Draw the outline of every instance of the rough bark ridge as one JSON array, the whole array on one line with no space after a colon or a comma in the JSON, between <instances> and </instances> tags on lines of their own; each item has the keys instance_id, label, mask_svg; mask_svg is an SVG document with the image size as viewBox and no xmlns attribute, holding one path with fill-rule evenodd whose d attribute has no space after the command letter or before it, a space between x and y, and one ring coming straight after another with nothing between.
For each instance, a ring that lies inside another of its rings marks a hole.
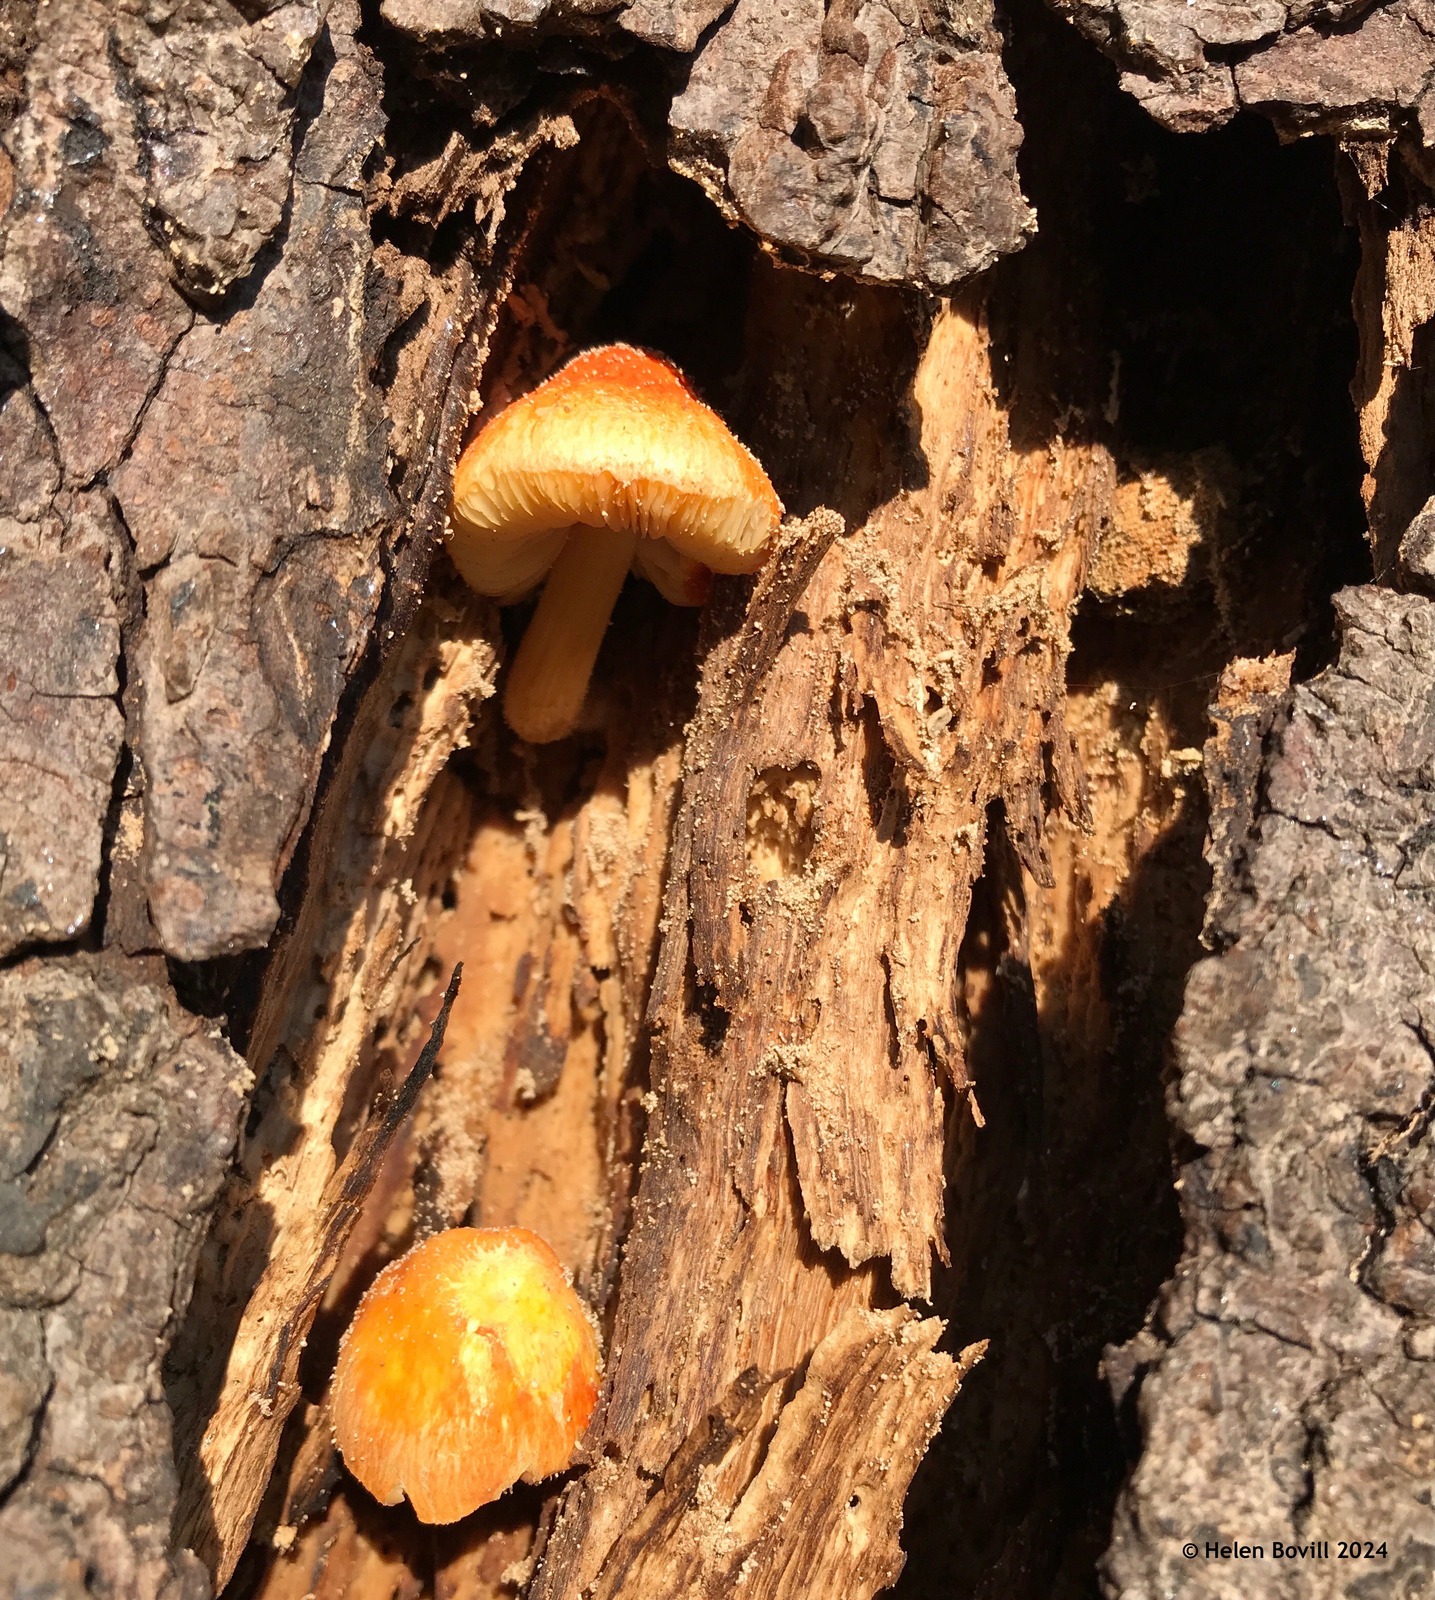
<instances>
[{"instance_id":1,"label":"rough bark ridge","mask_svg":"<svg viewBox=\"0 0 1435 1600\"><path fill-rule=\"evenodd\" d=\"M352 41L356 11L284 4L251 21L228 4L74 4L47 6L26 65L23 109L6 137L13 197L4 221L0 286L24 380L5 404L6 461L24 464L5 509L29 531L6 539L5 585L24 618L47 614L48 657L0 675L0 693L19 697L3 725L4 759L48 791L43 831L12 820L0 886L0 947L72 936L88 923L119 748L113 708L120 625L125 629L125 708L132 754L125 819L144 841L115 891L134 906L128 943L192 961L263 944L279 915L274 891L303 826L339 694L365 640L381 592L376 536L391 508L385 474L382 408L368 370L388 327L376 278L360 169L381 128L373 64ZM38 746L77 753L73 766L36 765ZM24 641L5 634L0 649L13 662Z\"/></svg>"},{"instance_id":2,"label":"rough bark ridge","mask_svg":"<svg viewBox=\"0 0 1435 1600\"><path fill-rule=\"evenodd\" d=\"M742 220L787 257L877 280L949 288L1018 247L1034 223L1015 172L1020 135L990 0L934 8L843 0L830 8L818 0L793 5L757 0L626 0L610 9L555 0L383 0L383 17L424 46L430 70L443 71L445 55L484 43L502 41L518 59L558 33L625 54L636 39L692 58L671 74L678 91L667 112L670 162L698 181L733 221ZM479 81L492 83L492 54L484 54ZM512 86L500 79L500 98L512 96Z\"/></svg>"},{"instance_id":3,"label":"rough bark ridge","mask_svg":"<svg viewBox=\"0 0 1435 1600\"><path fill-rule=\"evenodd\" d=\"M1146 1365L1139 1398L1146 1447L1120 1508L1105 1571L1114 1593L1231 1596L1261 1592L1290 1597L1331 1593L1328 1567L1270 1560L1270 1544L1363 1538L1388 1544L1388 1558L1358 1592L1415 1594L1435 1559L1429 1487L1435 1468L1429 1413L1435 1303L1431 1149L1434 976L1428 943L1409 936L1429 919L1435 822L1435 603L1366 588L1340 595L1341 658L1284 704L1260 695L1233 714L1257 726L1278 719L1268 760L1255 738L1213 746L1228 814L1257 801L1250 833L1217 831L1228 866L1242 857L1240 896L1224 906L1207 931L1224 949L1193 969L1177 1040L1179 1073L1171 1108L1179 1126L1203 1151L1181 1169L1188 1251L1147 1332L1112 1363L1118 1376ZM1265 1543L1268 1559L1256 1566L1184 1559L1183 1541Z\"/></svg>"},{"instance_id":4,"label":"rough bark ridge","mask_svg":"<svg viewBox=\"0 0 1435 1600\"><path fill-rule=\"evenodd\" d=\"M88 924L99 878L103 827L123 739L124 720L117 705L120 619L107 568L122 557L124 539L102 493L61 494L56 453L42 414L29 396L16 389L0 409L0 457L5 513L0 529L0 884L0 955L28 944L70 939Z\"/></svg>"},{"instance_id":5,"label":"rough bark ridge","mask_svg":"<svg viewBox=\"0 0 1435 1600\"><path fill-rule=\"evenodd\" d=\"M46 963L29 961L0 973L0 1394L0 1533L7 1594L12 1580L48 1594L196 1597L208 1594L208 1576L190 1551L169 1557L176 1486L160 1364L187 1302L194 1261L231 1154L250 1073L210 1026L177 1006L156 963L149 984L122 959L82 956Z\"/></svg>"},{"instance_id":6,"label":"rough bark ridge","mask_svg":"<svg viewBox=\"0 0 1435 1600\"><path fill-rule=\"evenodd\" d=\"M1435 70L1435 13L1424 0L1398 0L1374 6L1355 0L1250 0L1050 0L1122 68L1121 84L1159 121L1176 131L1197 132L1221 125L1242 110L1259 111L1290 136L1320 130L1360 139L1391 135L1407 127L1427 146L1435 139L1435 102L1430 81Z\"/></svg>"},{"instance_id":7,"label":"rough bark ridge","mask_svg":"<svg viewBox=\"0 0 1435 1600\"><path fill-rule=\"evenodd\" d=\"M392 510L385 420L371 368L401 312L400 288L375 269L362 170L381 128L374 62L354 41L356 6L97 5L78 0L5 15L5 151L0 157L0 293L6 310L0 485L0 952L87 935L107 956L14 967L0 995L0 1035L12 1048L0 1077L21 1154L6 1160L13 1260L41 1276L14 1313L21 1355L50 1322L66 1352L37 1433L36 1406L52 1379L17 1355L18 1406L6 1408L10 1522L22 1572L61 1591L153 1596L167 1585L175 1484L159 1366L189 1297L197 1243L230 1154L247 1074L176 1002L154 950L186 962L264 943L276 924L278 883L304 826L339 697L363 648L384 586L377 536ZM34 1014L44 1001L56 1010L53 1051L36 1046ZM425 463L433 439L409 406L407 447ZM186 1593L208 1588L200 1567L182 1559ZM65 1183L116 1208L71 1203ZM73 1285L68 1262L95 1263Z\"/></svg>"}]
</instances>

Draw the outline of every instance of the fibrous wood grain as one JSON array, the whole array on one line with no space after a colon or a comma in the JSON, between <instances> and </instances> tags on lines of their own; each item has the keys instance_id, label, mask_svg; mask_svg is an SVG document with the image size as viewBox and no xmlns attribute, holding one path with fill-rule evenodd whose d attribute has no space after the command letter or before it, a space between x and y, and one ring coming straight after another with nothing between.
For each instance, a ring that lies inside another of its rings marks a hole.
<instances>
[{"instance_id":1,"label":"fibrous wood grain","mask_svg":"<svg viewBox=\"0 0 1435 1600\"><path fill-rule=\"evenodd\" d=\"M993 371L982 300L942 311L929 331L914 385L925 470L919 487L881 504L859 529L836 541L826 512L796 531L740 616L721 617L687 746L663 941L652 1001L654 1094L643 1172L620 1284L598 1466L569 1494L532 1591L548 1600L614 1584L625 1529L637 1518L683 1520L664 1500L688 1492L664 1476L711 1409L750 1368L760 1384L805 1365L832 1330L883 1299L885 1273L907 1294L927 1291L932 1251L941 1249L945 1105L969 1116L953 985L956 944L979 865L986 805L1003 796L1034 870L1042 871L1036 787L1051 770L1079 805L1055 700L1070 609L1111 488L1110 461L1098 447L1060 440L1026 452L1014 447ZM797 1552L841 1544L841 1503L826 1497L803 1526L784 1524L760 1564L781 1571ZM929 1384L913 1403L939 1415L950 1391ZM857 1457L881 1456L879 1426L851 1443ZM892 1483L878 1520L898 1518L901 1499Z\"/></svg>"},{"instance_id":2,"label":"fibrous wood grain","mask_svg":"<svg viewBox=\"0 0 1435 1600\"><path fill-rule=\"evenodd\" d=\"M540 786L534 762L500 727L492 705L476 722L473 749L425 799L405 871L413 889L403 953L389 980L399 995L424 994L427 969L463 960L466 981L446 1037L442 1072L426 1093L405 1148L395 1152L326 1301L328 1365L342 1323L380 1265L432 1230L464 1221L533 1227L550 1241L590 1302L601 1309L615 1268L614 1245L626 1215L642 1059L641 1033L680 758L677 726L638 727L626 706L612 710L604 759L576 764L577 794L564 803ZM358 1591L389 1563L417 1584L428 1577L443 1597L499 1596L503 1571L521 1567L534 1537L534 1495L511 1497L434 1540L398 1512L377 1520L366 1496L352 1484L328 1500L338 1474L327 1412L317 1404L302 1419L303 1438L288 1474L281 1515L258 1530L286 1553L268 1565L261 1591L266 1600L309 1592L324 1600ZM355 1019L403 1010L341 982L345 1012ZM635 657L631 692L649 699L653 680ZM295 1086L299 1105L321 1105L317 1079ZM351 1083L370 1070L362 1058L342 1063ZM322 1396L329 1370L318 1367L313 1387Z\"/></svg>"},{"instance_id":3,"label":"fibrous wood grain","mask_svg":"<svg viewBox=\"0 0 1435 1600\"><path fill-rule=\"evenodd\" d=\"M667 708L648 684L641 638L615 641L589 716L609 741L602 769L578 787L571 819L508 772L525 758L483 733L474 757L489 799L444 805L439 834L466 840L452 862L451 908L434 921L433 949L470 954L478 986L456 1017L448 1067L420 1119L413 1179L401 1176L367 1236L401 1239L474 1203L477 1220L548 1223L589 1285L607 1285L614 1232L605 1206L585 1230L572 1202L589 1191L584 1124L562 1108L589 1095L601 1047L600 1107L650 1071L646 1173L611 1350L615 1399L535 1580L542 1594L590 1581L635 1594L680 1580L714 1592L740 1571L762 1584L872 1541L872 1563L841 1570L856 1593L891 1578L906 1478L953 1391L951 1366L919 1362L906 1377L906 1444L894 1453L876 1402L850 1414L843 1459L872 1479L856 1535L842 1493L811 1490L803 1518L757 1515L791 1476L792 1454L762 1455L824 1339L886 1299L885 1273L922 1285L941 1237L946 1100L964 1093L954 954L991 797L1008 800L1034 871L1043 870L1034 786L1066 762L1054 709L1070 606L1112 486L1106 453L1081 439L1014 448L980 299L927 328L915 385L923 462L912 491L885 498L891 445L859 407L845 424L840 492L854 511L855 533L825 510L790 528L784 552L747 605L736 591L710 617L699 712L686 741L653 1019L658 1053L636 1027L648 983L677 752L651 765L629 728L634 707ZM753 336L773 317L798 333L761 398L772 460L820 485L807 444L823 422L798 377L844 359L829 336L832 312L783 274L764 280ZM271 1567L265 1594L288 1594L304 1572L317 1593L339 1594L385 1556L382 1539L344 1495ZM484 1594L523 1546L481 1518L469 1544L434 1567L443 1592ZM720 1521L692 1508L685 1442L710 1439L711 1411L730 1416L730 1499ZM863 293L837 312L858 349L892 338L897 306ZM637 1517L663 1535L610 1556L606 1545ZM816 1440L806 1401L786 1423L797 1456ZM539 1140L547 1127L560 1139L562 1177ZM924 873L903 871L915 847Z\"/></svg>"},{"instance_id":4,"label":"fibrous wood grain","mask_svg":"<svg viewBox=\"0 0 1435 1600\"><path fill-rule=\"evenodd\" d=\"M422 855L426 830L443 818L424 804L450 753L465 740L472 708L493 690L495 656L483 628L486 605L437 601L420 615L368 698L335 793L344 796L319 823L315 859L325 878L281 951L256 1026L250 1056L262 1069L261 1110L246 1143L243 1168L225 1194L198 1291L204 1310L176 1364L186 1451L178 1524L181 1540L199 1550L224 1583L239 1558L274 1465L280 1435L298 1396L295 1379L302 1346L351 1223L335 1138L353 1137L341 1120L363 1078L378 1020L390 1016L411 976L407 963L428 954L417 934L429 902L414 891L415 858ZM393 713L400 699L416 705L412 720Z\"/></svg>"},{"instance_id":5,"label":"fibrous wood grain","mask_svg":"<svg viewBox=\"0 0 1435 1600\"><path fill-rule=\"evenodd\" d=\"M1367 508L1376 577L1383 581L1400 581L1399 543L1415 515L1435 487L1427 455L1419 445L1435 415L1427 355L1435 319L1435 203L1419 153L1404 142L1389 152L1372 152L1353 147L1342 170L1348 206L1360 231L1362 251L1354 301L1360 335L1360 357L1351 388L1359 413L1361 450L1368 470L1362 490ZM1393 188L1402 192L1402 205L1393 211L1386 197Z\"/></svg>"},{"instance_id":6,"label":"fibrous wood grain","mask_svg":"<svg viewBox=\"0 0 1435 1600\"><path fill-rule=\"evenodd\" d=\"M659 1491L617 1543L591 1593L594 1600L619 1600L626 1595L700 1596L737 1593L759 1600L805 1600L817 1594L867 1595L887 1586L902 1569L899 1508L914 1470L967 1369L981 1356L975 1348L959 1360L933 1350L943 1324L902 1307L888 1311L851 1310L817 1346L795 1391L781 1376L764 1385L753 1373L742 1376L670 1462ZM833 1528L832 1506L843 1508L842 1525Z\"/></svg>"}]
</instances>

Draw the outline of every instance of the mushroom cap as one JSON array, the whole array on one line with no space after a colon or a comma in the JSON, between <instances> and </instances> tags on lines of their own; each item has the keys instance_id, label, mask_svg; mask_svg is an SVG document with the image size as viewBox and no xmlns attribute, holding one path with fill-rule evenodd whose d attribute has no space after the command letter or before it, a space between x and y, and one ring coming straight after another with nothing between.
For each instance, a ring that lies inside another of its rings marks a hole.
<instances>
[{"instance_id":1,"label":"mushroom cap","mask_svg":"<svg viewBox=\"0 0 1435 1600\"><path fill-rule=\"evenodd\" d=\"M602 526L669 542L682 554L720 573L754 572L766 556L783 509L762 467L715 413L698 400L681 374L671 364L625 344L588 350L492 419L465 449L456 470L453 493L455 559L466 575L461 546L471 540L525 540L575 525Z\"/></svg>"},{"instance_id":2,"label":"mushroom cap","mask_svg":"<svg viewBox=\"0 0 1435 1600\"><path fill-rule=\"evenodd\" d=\"M521 1477L533 1482L566 1469L596 1401L599 1361L596 1329L551 1248L538 1235L521 1228L457 1228L433 1236L384 1269L366 1292L342 1341L331 1394L335 1438L349 1470L382 1504L395 1505L407 1494L420 1521L450 1523L496 1498Z\"/></svg>"}]
</instances>

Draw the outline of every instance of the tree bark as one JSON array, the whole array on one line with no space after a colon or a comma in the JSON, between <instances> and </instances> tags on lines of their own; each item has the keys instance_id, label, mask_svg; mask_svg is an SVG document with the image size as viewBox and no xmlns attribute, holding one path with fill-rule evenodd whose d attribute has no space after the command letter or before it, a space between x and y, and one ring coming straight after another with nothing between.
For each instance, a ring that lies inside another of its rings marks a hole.
<instances>
[{"instance_id":1,"label":"tree bark","mask_svg":"<svg viewBox=\"0 0 1435 1600\"><path fill-rule=\"evenodd\" d=\"M1121 1501L1105 1571L1118 1593L1182 1586L1215 1596L1248 1592L1249 1576L1215 1562L1198 1586L1184 1579L1183 1543L1236 1543L1243 1527L1295 1549L1352 1542L1359 1526L1388 1551L1379 1567L1388 1593L1419 1586L1435 1560L1429 1489L1435 1458L1423 1417L1432 1351L1424 1328L1435 1280L1423 1212L1430 1193L1429 973L1408 933L1422 916L1431 797L1421 771L1430 739L1431 602L1369 588L1340 595L1341 657L1293 695L1237 689L1207 758L1218 767L1230 830L1220 841L1221 863L1239 885L1208 930L1219 952L1193 968L1177 1038L1176 1122L1202 1152L1181 1169L1188 1249L1147 1331L1113 1363L1120 1383L1142 1366L1143 1459ZM1267 1567L1272 1593L1301 1596L1331 1592L1318 1563ZM1244 1470L1218 1476L1206 1463L1237 1451Z\"/></svg>"},{"instance_id":2,"label":"tree bark","mask_svg":"<svg viewBox=\"0 0 1435 1600\"><path fill-rule=\"evenodd\" d=\"M1377 8L1115 4L1068 8L631 0L606 9L554 0L17 0L0 15L0 1523L14 1592L123 1595L766 1596L1000 1594L1235 1594L1245 1571L1182 1555L1185 1541L1383 1539L1376 1593L1415 1593L1431 1566L1431 994L1426 917L1435 527L1427 430L1433 27L1417 0ZM674 356L768 467L789 512L773 562L692 615L628 586L574 738L537 751L502 727L495 697L517 624L462 589L442 550L449 476L467 430L582 346L618 337ZM573 1474L437 1531L370 1503L334 1459L325 1399L338 1333L376 1268L419 1237L465 1220L531 1225L551 1240L605 1329L605 1389ZM1229 299L1175 315L1184 261L1132 271L1121 232L1144 202L1196 215L1214 173L1231 186ZM1335 658L1320 655L1362 506L1377 582L1338 595ZM1271 1593L1334 1593L1342 1571L1315 1563L1266 1571ZM1340 298L1333 220L1337 180L1358 270ZM1237 110L1327 145L1279 153ZM1243 377L1209 406L1206 361Z\"/></svg>"}]
</instances>

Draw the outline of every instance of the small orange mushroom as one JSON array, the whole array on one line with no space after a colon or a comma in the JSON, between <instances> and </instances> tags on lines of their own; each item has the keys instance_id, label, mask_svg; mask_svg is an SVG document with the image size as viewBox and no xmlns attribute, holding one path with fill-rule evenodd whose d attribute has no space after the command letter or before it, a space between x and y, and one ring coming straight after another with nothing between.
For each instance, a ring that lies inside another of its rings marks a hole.
<instances>
[{"instance_id":1,"label":"small orange mushroom","mask_svg":"<svg viewBox=\"0 0 1435 1600\"><path fill-rule=\"evenodd\" d=\"M507 603L521 598L546 577L546 585L510 670L503 709L513 731L531 742L549 742L570 733L578 721L593 664L627 571L636 569L675 604L704 604L712 572L735 574L756 571L768 554L783 509L763 468L671 364L621 343L587 351L487 423L464 450L454 476L450 553L461 575L477 591Z\"/></svg>"},{"instance_id":2,"label":"small orange mushroom","mask_svg":"<svg viewBox=\"0 0 1435 1600\"><path fill-rule=\"evenodd\" d=\"M565 1470L596 1402L599 1365L598 1340L593 1324L551 1248L537 1235L523 1228L456 1228L433 1236L384 1269L366 1292L341 1343L331 1395L335 1439L349 1470L383 1505L396 1505L407 1495L420 1521L450 1523L494 1500L521 1478L532 1483Z\"/></svg>"}]
</instances>

